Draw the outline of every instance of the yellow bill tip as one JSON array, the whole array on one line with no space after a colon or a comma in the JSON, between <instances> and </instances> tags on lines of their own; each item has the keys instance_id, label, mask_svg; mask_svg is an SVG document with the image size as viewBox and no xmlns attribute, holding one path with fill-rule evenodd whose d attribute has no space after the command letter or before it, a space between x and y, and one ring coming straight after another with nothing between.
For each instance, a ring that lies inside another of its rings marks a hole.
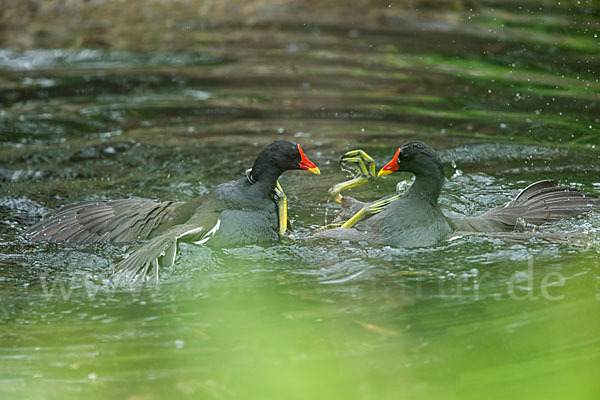
<instances>
[{"instance_id":1,"label":"yellow bill tip","mask_svg":"<svg viewBox=\"0 0 600 400\"><path fill-rule=\"evenodd\" d=\"M378 174L377 176L379 177L387 175L392 173L394 171L383 169L381 169Z\"/></svg>"},{"instance_id":2,"label":"yellow bill tip","mask_svg":"<svg viewBox=\"0 0 600 400\"><path fill-rule=\"evenodd\" d=\"M322 174L321 173L318 167L314 166L316 167L310 168L309 168L306 170L314 174L318 175Z\"/></svg>"}]
</instances>

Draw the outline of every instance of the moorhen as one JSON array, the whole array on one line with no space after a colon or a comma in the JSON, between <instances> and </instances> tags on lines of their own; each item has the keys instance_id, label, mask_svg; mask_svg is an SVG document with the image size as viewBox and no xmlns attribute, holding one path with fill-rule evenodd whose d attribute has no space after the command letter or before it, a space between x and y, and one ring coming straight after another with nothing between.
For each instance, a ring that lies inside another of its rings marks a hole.
<instances>
[{"instance_id":1,"label":"moorhen","mask_svg":"<svg viewBox=\"0 0 600 400\"><path fill-rule=\"evenodd\" d=\"M600 198L569 187L559 186L553 180L545 180L534 183L523 190L511 201L504 205L492 209L477 217L450 218L445 216L439 207L438 199L445 180L443 167L435 150L421 142L408 142L398 149L393 159L379 171L378 176L386 175L399 170L415 174L415 181L405 194L389 196L375 202L365 203L339 194L344 189L357 186L375 178L374 160L360 149L346 153L340 162L343 168L352 167L360 174L355 179L332 186L329 193L332 199L341 203L342 209L332 224L316 232L313 236L355 241L364 241L369 243L397 247L418 247L431 245L449 237L455 232L511 232L521 222L538 225L594 210L600 210Z\"/></svg>"},{"instance_id":2,"label":"moorhen","mask_svg":"<svg viewBox=\"0 0 600 400\"><path fill-rule=\"evenodd\" d=\"M100 242L126 243L140 240L151 239L149 241L117 265L113 280L118 283L131 283L149 276L158 277L159 267L173 265L176 255L178 241L184 241L199 244L210 243L217 246L257 243L278 240L278 218L279 220L279 233L283 233L287 225L287 203L278 181L279 176L286 170L303 169L316 174L320 174L319 168L306 157L300 145L288 140L278 140L264 148L243 178L216 186L209 193L186 202L176 202L168 201L160 203L141 199L129 199L106 201L87 201L63 207L27 231L33 241L47 240L53 242L87 243ZM279 199L279 216L276 204Z\"/></svg>"}]
</instances>

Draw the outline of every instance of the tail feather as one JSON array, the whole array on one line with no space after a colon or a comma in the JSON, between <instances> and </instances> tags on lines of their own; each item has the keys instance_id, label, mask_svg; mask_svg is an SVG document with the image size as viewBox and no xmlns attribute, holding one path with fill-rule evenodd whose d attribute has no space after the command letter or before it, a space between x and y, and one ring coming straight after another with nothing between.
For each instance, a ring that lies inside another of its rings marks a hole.
<instances>
[{"instance_id":1,"label":"tail feather","mask_svg":"<svg viewBox=\"0 0 600 400\"><path fill-rule=\"evenodd\" d=\"M546 189L554 189L557 185L556 181L552 180L542 180L529 185L524 189L514 198L512 202L516 202L525 201L529 199L532 195L537 194L541 192Z\"/></svg>"},{"instance_id":2,"label":"tail feather","mask_svg":"<svg viewBox=\"0 0 600 400\"><path fill-rule=\"evenodd\" d=\"M480 217L487 220L496 221L508 226L513 227L517 224L517 220L521 218L530 224L539 225L595 210L600 210L600 198L592 194L581 192L574 188L557 185L554 181L546 180L532 184L519 193L514 199L505 205L490 210Z\"/></svg>"},{"instance_id":3,"label":"tail feather","mask_svg":"<svg viewBox=\"0 0 600 400\"><path fill-rule=\"evenodd\" d=\"M521 190L517 196L511 201L504 206L519 204L527 202L536 198L540 198L548 194L551 196L556 195L556 193L575 193L575 196L579 197L583 194L584 195L594 196L589 194L580 192L578 189L565 186L560 186L553 180L543 180L534 183Z\"/></svg>"}]
</instances>

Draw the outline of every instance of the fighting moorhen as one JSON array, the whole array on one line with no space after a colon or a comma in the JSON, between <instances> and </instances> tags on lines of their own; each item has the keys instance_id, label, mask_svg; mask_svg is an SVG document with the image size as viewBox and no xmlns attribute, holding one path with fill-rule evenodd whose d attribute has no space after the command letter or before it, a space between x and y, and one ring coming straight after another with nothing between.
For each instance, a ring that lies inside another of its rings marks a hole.
<instances>
[{"instance_id":1,"label":"fighting moorhen","mask_svg":"<svg viewBox=\"0 0 600 400\"><path fill-rule=\"evenodd\" d=\"M397 171L412 172L415 176L414 182L405 194L389 196L372 203L365 203L339 194L341 190L364 183L374 178L374 160L359 149L345 154L341 159L342 168L352 166L361 176L330 188L330 196L343 205L336 221L347 221L331 224L335 228L319 230L314 236L354 241L364 241L369 243L397 247L417 247L431 245L451 236L453 232L506 232L513 231L521 219L528 224L538 225L594 210L600 210L600 198L569 187L561 186L550 180L539 181L522 190L510 203L492 209L477 217L451 218L445 216L439 207L438 199L445 180L443 167L435 150L421 142L408 142L398 149L393 159L379 171L378 177Z\"/></svg>"},{"instance_id":2,"label":"fighting moorhen","mask_svg":"<svg viewBox=\"0 0 600 400\"><path fill-rule=\"evenodd\" d=\"M131 283L149 276L158 277L159 267L173 265L179 240L199 244L209 243L216 246L265 242L278 240L278 217L280 227L279 232L283 232L287 223L287 203L283 202L283 209L278 213L275 198L283 194L278 183L279 176L286 170L303 169L319 175L319 169L304 154L300 145L288 140L278 140L265 147L258 156L253 166L242 179L217 185L207 194L186 202L167 202L158 203L150 200L130 199L107 201L88 201L64 207L28 230L33 241L47 240L53 242L87 243L100 242L126 243L140 240L151 239L118 265L112 279L118 283Z\"/></svg>"}]
</instances>

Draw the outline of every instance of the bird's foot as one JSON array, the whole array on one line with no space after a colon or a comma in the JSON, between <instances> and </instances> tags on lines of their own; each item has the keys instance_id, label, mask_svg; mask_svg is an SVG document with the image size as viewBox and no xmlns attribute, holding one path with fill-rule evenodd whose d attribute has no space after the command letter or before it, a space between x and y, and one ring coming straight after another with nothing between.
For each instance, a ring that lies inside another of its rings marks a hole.
<instances>
[{"instance_id":1,"label":"bird's foot","mask_svg":"<svg viewBox=\"0 0 600 400\"><path fill-rule=\"evenodd\" d=\"M376 175L375 166L375 162L372 157L362 150L352 150L345 153L340 160L340 168L344 171L352 172L356 176L360 175L369 179L375 179Z\"/></svg>"},{"instance_id":2,"label":"bird's foot","mask_svg":"<svg viewBox=\"0 0 600 400\"><path fill-rule=\"evenodd\" d=\"M354 177L353 179L337 184L331 187L328 192L329 198L339 203L342 201L341 191L362 185L376 178L375 161L367 153L362 150L353 150L344 154L340 160L340 168L344 171L350 172Z\"/></svg>"}]
</instances>

